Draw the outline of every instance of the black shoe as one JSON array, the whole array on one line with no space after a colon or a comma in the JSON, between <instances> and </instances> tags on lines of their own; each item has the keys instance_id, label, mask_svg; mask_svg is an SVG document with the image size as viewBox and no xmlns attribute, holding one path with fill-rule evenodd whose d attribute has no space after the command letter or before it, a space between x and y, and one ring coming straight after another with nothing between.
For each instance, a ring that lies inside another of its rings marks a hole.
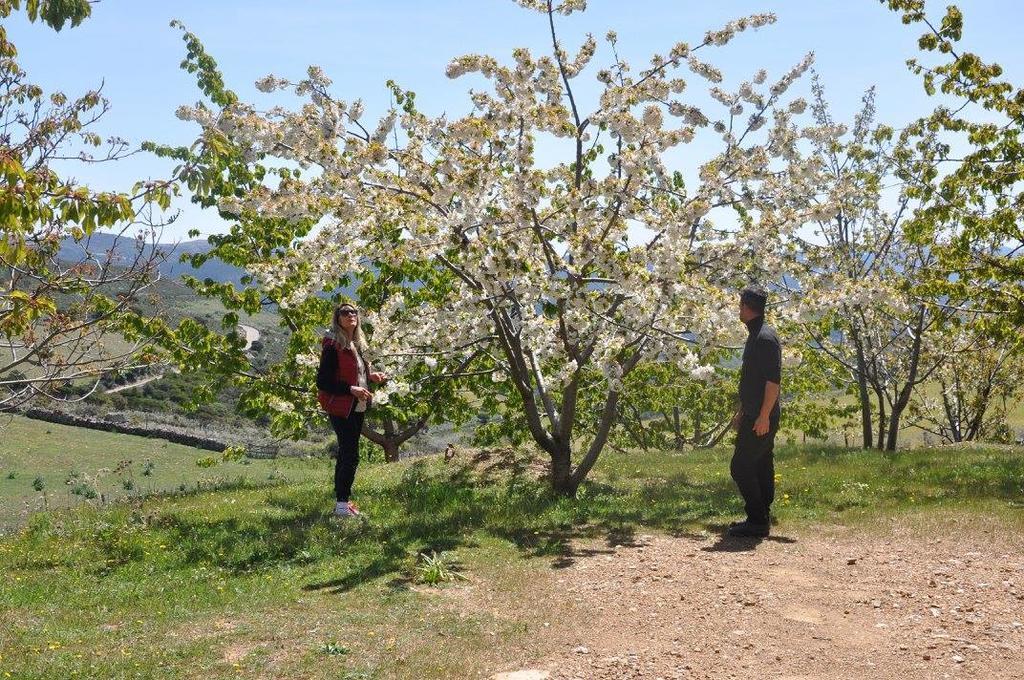
<instances>
[{"instance_id":1,"label":"black shoe","mask_svg":"<svg viewBox=\"0 0 1024 680\"><path fill-rule=\"evenodd\" d=\"M738 526L742 524L757 524L756 522L752 522L750 519L731 521L727 527L732 528ZM775 522L773 517L770 523L774 524Z\"/></svg>"},{"instance_id":2,"label":"black shoe","mask_svg":"<svg viewBox=\"0 0 1024 680\"><path fill-rule=\"evenodd\" d=\"M757 524L757 522L753 522L748 518L741 521L733 521L729 523L728 527L731 528L743 524L748 523ZM768 521L768 525L776 525L777 521L776 517L769 512L771 511L767 511L765 515L769 518Z\"/></svg>"},{"instance_id":3,"label":"black shoe","mask_svg":"<svg viewBox=\"0 0 1024 680\"><path fill-rule=\"evenodd\" d=\"M738 537L759 537L761 538L768 537L770 532L770 526L767 524L763 524L747 522L742 522L728 528L728 535Z\"/></svg>"}]
</instances>

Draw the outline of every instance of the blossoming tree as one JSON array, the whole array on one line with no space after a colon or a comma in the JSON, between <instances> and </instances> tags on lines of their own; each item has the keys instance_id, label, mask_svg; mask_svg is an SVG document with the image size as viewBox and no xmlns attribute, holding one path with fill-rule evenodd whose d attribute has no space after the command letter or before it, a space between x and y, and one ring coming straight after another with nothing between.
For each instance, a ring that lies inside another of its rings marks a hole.
<instances>
[{"instance_id":1,"label":"blossoming tree","mask_svg":"<svg viewBox=\"0 0 1024 680\"><path fill-rule=\"evenodd\" d=\"M1012 442L1015 436L1007 421L1008 406L1018 401L1024 376L1024 361L1018 348L985 332L986 324L978 324L972 314L948 334L950 340L937 349L943 354L941 363L933 378L934 389L920 391L910 405L909 413L915 427L938 437L942 442L987 441Z\"/></svg>"},{"instance_id":2,"label":"blossoming tree","mask_svg":"<svg viewBox=\"0 0 1024 680\"><path fill-rule=\"evenodd\" d=\"M240 388L239 407L247 415L269 421L271 431L279 436L299 436L321 415L311 391L318 363L318 342L335 303L357 299L363 311L398 293L412 304L429 303L444 285L441 271L404 262L398 267L374 257L359 259L359 268L312 266L295 258L270 278L256 276L295 255L290 249L309 237L316 220L306 215L282 217L271 212L238 210L238 199L261 191L268 176L277 177L283 171L270 169L254 154L246 136L236 134L237 119L225 114L217 125L205 125L198 140L187 148L148 143L146 149L181 163L176 170L192 193L192 200L234 222L228 232L209 237L210 250L186 258L197 268L212 257L249 272L239 286L185 275L183 281L201 296L216 299L223 307L222 332L189 318L173 329L158 319L146 327L173 361L200 379L194 395L199 400L211 398L227 379ZM428 357L409 367L397 389L377 393L376 405L364 423L363 435L382 448L386 461L398 460L402 445L431 423L459 424L473 415L472 407L490 407L490 401L470 400L470 382L490 371L467 371L467 364L477 358L477 353L451 363L442 355ZM253 363L236 328L242 313L252 314L267 308L273 309L289 339L279 361ZM227 87L216 63L193 33L183 31L187 52L181 67L196 76L198 86L212 106L234 111L239 97ZM458 389L443 399L436 398L440 382L458 380ZM185 117L212 115L206 103L179 112ZM305 248L341 246L313 238ZM320 287L316 295L296 293ZM372 333L372 323L363 326Z\"/></svg>"},{"instance_id":3,"label":"blossoming tree","mask_svg":"<svg viewBox=\"0 0 1024 680\"><path fill-rule=\"evenodd\" d=\"M243 182L209 174L197 184L233 183L237 190L219 193L217 208L243 225L293 225L277 247L239 256L254 279L252 302L271 290L286 317L335 285L338 273L364 270L369 262L403 273L369 316L376 363L396 377L376 399L416 389L401 379L419 366L435 373L482 373L512 399L499 400L522 415L533 441L551 457L550 480L556 491L572 495L599 457L615 421L626 378L644 358L672 362L684 371L701 371L708 350L736 339L735 290L747 280L754 251L765 271L781 271L786 235L828 206L806 204L820 166L796 151L800 139L829 131L798 128L794 121L806 104L782 101L791 85L812 63L809 56L771 84L763 70L728 91L722 74L702 57L742 32L774 22L772 14L736 20L692 45L679 43L637 71L617 55L615 33L607 34L608 66L596 72L601 93L586 106L575 86L598 50L592 36L572 55L558 38L556 19L585 8L581 0L519 2L543 15L552 50L543 56L518 48L507 65L485 54L458 57L447 67L450 78L473 75L487 85L471 91L472 112L460 117L432 117L417 109L413 93L392 84L396 107L375 124L365 124L363 103L333 97L329 79L315 66L297 83L270 75L257 84L262 90L289 90L304 100L299 108L262 111L233 97L182 109L178 115L202 124L205 143L228 142L249 173ZM718 142L718 149L683 169L672 168L673 151L701 135ZM691 83L704 81L720 110L707 112L682 96ZM535 156L539 144L564 153L561 162L542 167ZM293 341L292 356L311 352L313 337Z\"/></svg>"},{"instance_id":4,"label":"blossoming tree","mask_svg":"<svg viewBox=\"0 0 1024 680\"><path fill-rule=\"evenodd\" d=\"M907 225L922 209L909 184L903 180L907 157L912 151L924 159L933 158L935 145L929 139L912 146L904 136L894 141L893 129L875 123L874 91L866 93L863 107L849 130L833 121L820 83L815 79L813 112L818 125L833 128L837 138L813 146L829 170L822 174L818 195L835 212L827 219L815 221L813 233L799 235L795 296L799 299L799 317L814 349L825 353L847 372L859 398L864 448L895 449L903 415L916 391L943 364L948 338L946 324L954 315L954 300L940 300L921 285L936 264L935 243L914 242L907 233ZM931 167L923 163L917 169Z\"/></svg>"}]
</instances>

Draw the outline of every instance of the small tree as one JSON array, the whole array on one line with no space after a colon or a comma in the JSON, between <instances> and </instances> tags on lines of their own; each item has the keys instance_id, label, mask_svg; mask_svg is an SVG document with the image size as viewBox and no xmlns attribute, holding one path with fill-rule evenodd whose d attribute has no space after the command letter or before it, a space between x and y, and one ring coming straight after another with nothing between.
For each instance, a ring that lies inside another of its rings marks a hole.
<instances>
[{"instance_id":1,"label":"small tree","mask_svg":"<svg viewBox=\"0 0 1024 680\"><path fill-rule=\"evenodd\" d=\"M917 394L910 411L915 426L950 443L968 441L1005 441L1010 433L1006 424L1007 404L1016 403L1024 377L1024 367L1019 346L986 336L977 324L966 324L951 332L951 344L942 350L945 356L930 385L934 390L924 390Z\"/></svg>"},{"instance_id":2,"label":"small tree","mask_svg":"<svg viewBox=\"0 0 1024 680\"><path fill-rule=\"evenodd\" d=\"M736 372L710 366L701 366L691 372L684 373L673 363L649 361L638 366L625 382L625 389L632 397L620 405L619 422L615 438L620 444L645 449L673 449L679 451L688 447L703 448L715 445L727 434L735 410Z\"/></svg>"},{"instance_id":3,"label":"small tree","mask_svg":"<svg viewBox=\"0 0 1024 680\"><path fill-rule=\"evenodd\" d=\"M45 481L41 476L37 475L32 483L33 490L41 494L44 510L48 510L48 501L45 489Z\"/></svg>"},{"instance_id":4,"label":"small tree","mask_svg":"<svg viewBox=\"0 0 1024 680\"><path fill-rule=\"evenodd\" d=\"M210 250L185 258L197 268L212 257L247 271L239 286L183 276L185 283L201 296L216 299L226 310L219 323L225 334L195 319L185 319L174 330L165 324L152 324L151 331L179 365L202 380L194 389L197 400L210 399L226 379L240 388L239 405L248 416L268 423L274 434L297 437L322 419L313 391L320 345L333 305L354 295L364 313L394 295L405 295L410 304L429 303L434 291L445 286L437 271L418 269L406 262L398 266L369 256L336 261L325 270L308 266L317 259L307 255L287 260L295 265L279 278L266 279L267 272L301 250L321 257L337 257L338 246L313 233L317 218L295 214L288 218L260 211L238 211L240 198L265 191L264 180L302 174L291 168L271 168L240 139L233 115L239 106L237 95L226 86L216 63L193 33L183 32L187 53L181 68L196 74L198 86L209 101L178 112L184 117L199 117L205 126L200 137L192 147L170 147L150 142L144 146L158 155L182 161L177 169L192 193L193 201L232 222L230 232L209 237ZM489 372L468 370L478 353L452 362L443 354L411 353L418 360L406 362L401 384L378 391L363 427L363 435L382 448L386 461L397 461L402 446L431 422L462 422L469 417L466 380ZM267 308L276 314L289 340L279 356L245 354L236 329L240 313L254 314ZM363 325L371 338L370 359L378 363L377 338L372 318ZM222 124L211 126L213 106L224 109ZM456 381L442 394L438 388L439 380Z\"/></svg>"},{"instance_id":5,"label":"small tree","mask_svg":"<svg viewBox=\"0 0 1024 680\"><path fill-rule=\"evenodd\" d=\"M906 225L920 205L901 180L908 148L906 138L894 143L892 129L874 124L874 92L869 91L849 133L832 119L820 83L815 79L813 112L818 125L847 136L816 142L813 147L828 169L818 190L822 201L838 209L826 219L817 219L813 233L796 238L799 249L793 294L799 300L799 315L808 340L846 370L860 400L863 448L896 449L903 414L916 390L943 362L944 325L953 312L948 300L940 301L921 285L936 264L935 245L915 242L906 234ZM926 153L934 151L934 144L922 143L919 148ZM901 188L887 194L890 184Z\"/></svg>"}]
</instances>

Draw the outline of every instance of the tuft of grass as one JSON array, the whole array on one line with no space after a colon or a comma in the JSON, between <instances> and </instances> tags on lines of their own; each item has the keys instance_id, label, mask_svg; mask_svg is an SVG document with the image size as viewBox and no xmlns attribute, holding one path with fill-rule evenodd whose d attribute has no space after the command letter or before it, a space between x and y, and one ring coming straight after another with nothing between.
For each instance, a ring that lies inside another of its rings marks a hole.
<instances>
[{"instance_id":1,"label":"tuft of grass","mask_svg":"<svg viewBox=\"0 0 1024 680\"><path fill-rule=\"evenodd\" d=\"M349 654L349 648L334 642L329 642L321 646L320 651L323 654L330 656L341 656Z\"/></svg>"},{"instance_id":2,"label":"tuft of grass","mask_svg":"<svg viewBox=\"0 0 1024 680\"><path fill-rule=\"evenodd\" d=\"M467 580L461 572L461 565L452 552L448 551L437 552L433 550L429 553L421 552L418 556L417 564L415 568L416 579L419 583L432 586L439 586L445 583Z\"/></svg>"}]
</instances>

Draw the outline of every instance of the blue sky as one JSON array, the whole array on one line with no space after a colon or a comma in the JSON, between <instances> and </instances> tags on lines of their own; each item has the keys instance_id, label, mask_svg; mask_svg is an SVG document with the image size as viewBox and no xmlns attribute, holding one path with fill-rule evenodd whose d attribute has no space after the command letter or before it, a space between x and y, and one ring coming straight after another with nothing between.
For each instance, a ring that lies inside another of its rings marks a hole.
<instances>
[{"instance_id":1,"label":"blue sky","mask_svg":"<svg viewBox=\"0 0 1024 680\"><path fill-rule=\"evenodd\" d=\"M506 60L515 46L526 46L537 52L550 48L546 19L507 0L274 0L177 0L171 3L146 0L101 0L83 26L57 33L16 16L6 26L32 82L73 95L102 83L113 108L96 131L140 142L146 139L167 143L187 143L194 138L195 128L174 118L174 109L199 97L192 79L178 68L184 53L179 31L167 25L175 17L198 35L223 69L228 84L245 99L262 104L268 100L253 87L254 80L269 73L296 79L309 64L319 64L334 81L334 91L342 99L364 98L369 114L381 113L388 105L387 78L417 92L417 106L429 113L461 114L468 111L467 88L473 83L445 78L445 66L454 55L481 51ZM573 51L588 31L600 38L611 28L618 33L621 54L639 69L654 52L665 52L680 39L697 44L705 32L745 14L768 11L778 14L778 24L740 36L710 59L735 85L762 67L778 77L811 50L838 119L850 118L857 110L865 88L877 85L879 120L898 126L931 109L936 102L925 97L918 78L906 70L904 60L915 55L919 28L905 26L876 0L795 0L710 2L706 0L590 0L587 12L559 19L562 42ZM1016 0L968 0L959 3L966 16L965 46L1002 65L1010 79L1024 82L1024 54L1020 41L1024 4ZM169 165L140 154L123 163L74 168L75 177L99 189L127 188L134 179L166 175ZM164 240L182 239L189 227L208 233L223 229L216 215L182 203L183 217ZM607 53L603 43L591 65L604 65ZM931 3L933 13L940 14L947 2ZM594 67L580 82L592 82Z\"/></svg>"}]
</instances>

